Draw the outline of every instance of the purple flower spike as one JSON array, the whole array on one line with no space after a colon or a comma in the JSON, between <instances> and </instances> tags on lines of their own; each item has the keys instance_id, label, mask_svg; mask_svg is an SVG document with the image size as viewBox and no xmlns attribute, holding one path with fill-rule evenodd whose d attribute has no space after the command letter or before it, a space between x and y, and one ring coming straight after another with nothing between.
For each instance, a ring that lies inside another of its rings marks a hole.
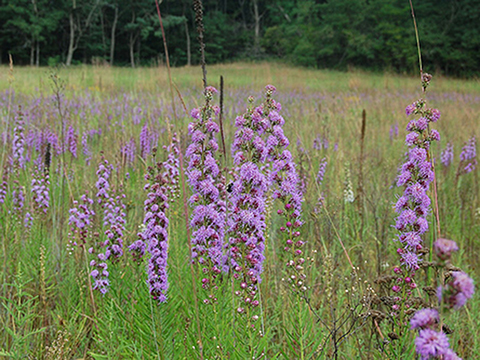
<instances>
[{"instance_id":1,"label":"purple flower spike","mask_svg":"<svg viewBox=\"0 0 480 360\"><path fill-rule=\"evenodd\" d=\"M448 167L452 163L454 156L453 150L453 146L451 143L447 143L447 145L445 149L441 152L441 162L443 166Z\"/></svg>"},{"instance_id":2,"label":"purple flower spike","mask_svg":"<svg viewBox=\"0 0 480 360\"><path fill-rule=\"evenodd\" d=\"M439 238L434 243L434 250L436 255L442 260L447 260L451 258L452 253L459 250L458 246L455 241Z\"/></svg>"},{"instance_id":3,"label":"purple flower spike","mask_svg":"<svg viewBox=\"0 0 480 360\"><path fill-rule=\"evenodd\" d=\"M24 154L25 150L25 137L24 132L25 132L24 128L23 113L19 110L15 119L15 124L13 141L12 146L13 144L13 153L14 167L22 170L25 166L26 159Z\"/></svg>"},{"instance_id":4,"label":"purple flower spike","mask_svg":"<svg viewBox=\"0 0 480 360\"><path fill-rule=\"evenodd\" d=\"M472 297L475 291L473 280L463 271L451 271L451 277L450 281L446 284L444 288L439 288L439 296L442 300L449 308L458 309L465 305L466 301Z\"/></svg>"},{"instance_id":5,"label":"purple flower spike","mask_svg":"<svg viewBox=\"0 0 480 360\"><path fill-rule=\"evenodd\" d=\"M319 170L317 174L317 181L319 185L321 185L323 181L326 169L327 163L327 159L325 158L323 158L320 163L319 168Z\"/></svg>"},{"instance_id":6,"label":"purple flower spike","mask_svg":"<svg viewBox=\"0 0 480 360\"><path fill-rule=\"evenodd\" d=\"M438 312L436 309L426 308L428 309L423 309L416 312L410 321L411 327L413 329L420 329L431 328L437 324L440 320Z\"/></svg>"},{"instance_id":7,"label":"purple flower spike","mask_svg":"<svg viewBox=\"0 0 480 360\"><path fill-rule=\"evenodd\" d=\"M218 113L218 107L212 105L213 95L218 91L212 87L206 87L205 92L205 105L199 109L194 109L191 113L193 120L188 126L191 142L186 151L186 157L188 164L186 174L193 194L190 200L193 210L190 222L192 230L192 260L202 267L203 275L206 280L202 282L202 287L210 292L208 303L214 302L216 297L212 294L217 290L217 278L220 273L227 270L227 262L224 253L224 235L226 219L226 186L216 156L218 145L214 136L219 132L219 128L213 119ZM172 182L172 186L176 186L178 170L178 164L174 158L178 155L178 151L172 142L171 156L167 162L166 169Z\"/></svg>"},{"instance_id":8,"label":"purple flower spike","mask_svg":"<svg viewBox=\"0 0 480 360\"><path fill-rule=\"evenodd\" d=\"M67 145L69 151L75 159L77 156L77 147L78 137L76 133L74 127L70 126L67 133L66 140Z\"/></svg>"},{"instance_id":9,"label":"purple flower spike","mask_svg":"<svg viewBox=\"0 0 480 360\"><path fill-rule=\"evenodd\" d=\"M104 206L110 195L109 194L110 190L109 179L111 172L113 168L106 159L102 159L99 165L98 169L96 173L98 177L98 179L96 183L96 187L98 191L96 195L98 203Z\"/></svg>"},{"instance_id":10,"label":"purple flower spike","mask_svg":"<svg viewBox=\"0 0 480 360\"><path fill-rule=\"evenodd\" d=\"M438 357L446 353L449 348L449 342L447 336L442 332L437 332L433 330L427 328L420 331L417 338L415 339L416 351L421 357L422 360L426 360Z\"/></svg>"},{"instance_id":11,"label":"purple flower spike","mask_svg":"<svg viewBox=\"0 0 480 360\"><path fill-rule=\"evenodd\" d=\"M460 162L459 166L458 175L464 174L472 172L475 168L477 164L476 153L476 138L472 137L464 146L460 155Z\"/></svg>"},{"instance_id":12,"label":"purple flower spike","mask_svg":"<svg viewBox=\"0 0 480 360\"><path fill-rule=\"evenodd\" d=\"M438 110L425 108L425 100L420 100L406 107L406 115L416 114L420 117L416 120L411 120L407 126L408 133L406 137L406 143L410 148L406 162L401 166L399 175L397 179L397 186L404 187L404 192L395 205L395 210L399 214L396 220L395 227L399 232L398 238L404 247L400 253L400 262L412 275L419 267L421 262L422 236L429 228L427 217L430 212L431 200L427 194L431 183L434 179L434 175L428 155L431 141L439 141L440 137L438 131L429 128L429 124L433 119L438 120L440 114Z\"/></svg>"}]
</instances>

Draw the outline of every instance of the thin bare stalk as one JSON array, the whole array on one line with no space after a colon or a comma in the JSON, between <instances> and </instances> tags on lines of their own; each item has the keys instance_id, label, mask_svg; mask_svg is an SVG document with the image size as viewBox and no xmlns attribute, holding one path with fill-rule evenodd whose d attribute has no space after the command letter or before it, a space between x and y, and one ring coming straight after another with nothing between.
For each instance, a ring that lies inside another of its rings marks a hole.
<instances>
[{"instance_id":1,"label":"thin bare stalk","mask_svg":"<svg viewBox=\"0 0 480 360\"><path fill-rule=\"evenodd\" d=\"M183 199L184 211L186 234L186 236L189 249L190 260L192 256L192 249L190 237L189 219L188 210L185 182L185 178L183 157L183 153L179 138L179 146L180 150L179 155L179 164ZM194 300L197 326L197 330L198 342L200 353L200 359L203 360L203 350L202 335L200 327L199 313L199 309L197 293L195 271L194 272L193 262L189 260Z\"/></svg>"},{"instance_id":2,"label":"thin bare stalk","mask_svg":"<svg viewBox=\"0 0 480 360\"><path fill-rule=\"evenodd\" d=\"M224 167L226 167L227 162L226 151L225 141L223 125L223 118L224 88L224 83L223 76L220 76L220 109L219 120L221 139L222 143L222 147Z\"/></svg>"},{"instance_id":3,"label":"thin bare stalk","mask_svg":"<svg viewBox=\"0 0 480 360\"><path fill-rule=\"evenodd\" d=\"M158 0L155 0L157 12L160 24L161 29L164 48L166 60L167 70L168 74L170 91L173 110L174 115L174 119L177 120L176 113L174 97L173 86L170 67L168 49L162 19L160 10ZM168 121L168 118L166 118L168 128L169 128L170 131L170 125Z\"/></svg>"},{"instance_id":4,"label":"thin bare stalk","mask_svg":"<svg viewBox=\"0 0 480 360\"><path fill-rule=\"evenodd\" d=\"M359 168L359 172L358 195L358 199L359 207L358 205L359 214L361 218L361 222L360 239L363 243L363 233L365 220L364 219L364 182L363 171L364 153L364 149L366 125L366 111L367 110L363 109L362 114L361 134L360 141L360 151Z\"/></svg>"},{"instance_id":5,"label":"thin bare stalk","mask_svg":"<svg viewBox=\"0 0 480 360\"><path fill-rule=\"evenodd\" d=\"M149 296L150 302L151 318L152 322L152 326L153 336L155 344L157 354L157 358L160 360L160 352L159 350L157 336L156 331L156 327L154 318L154 314L153 305L152 296ZM162 359L163 357L163 351L162 353Z\"/></svg>"},{"instance_id":6,"label":"thin bare stalk","mask_svg":"<svg viewBox=\"0 0 480 360\"><path fill-rule=\"evenodd\" d=\"M417 47L419 64L420 76L422 84L422 90L425 95L426 90L426 86L424 86L423 71L421 52L418 29L417 26L412 0L409 0L411 11L411 13L414 25ZM432 170L434 174L433 187L434 187L433 191L434 195L435 209L435 213L437 225L437 233L439 238L441 235L441 231L439 214L437 186L435 169L434 162L432 157L430 157L432 166ZM427 151L428 153L431 151Z\"/></svg>"},{"instance_id":7,"label":"thin bare stalk","mask_svg":"<svg viewBox=\"0 0 480 360\"><path fill-rule=\"evenodd\" d=\"M422 60L421 55L421 51L419 38L417 25L414 10L412 0L409 0L411 11L413 21L414 25L416 39L417 45L418 55L420 74L421 80L424 80L422 79L423 71Z\"/></svg>"}]
</instances>

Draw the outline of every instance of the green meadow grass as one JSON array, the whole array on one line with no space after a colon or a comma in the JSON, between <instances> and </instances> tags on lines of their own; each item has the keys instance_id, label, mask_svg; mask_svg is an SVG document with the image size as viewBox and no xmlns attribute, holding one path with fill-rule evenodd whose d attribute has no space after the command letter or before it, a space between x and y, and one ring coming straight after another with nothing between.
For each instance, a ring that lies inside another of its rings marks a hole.
<instances>
[{"instance_id":1,"label":"green meadow grass","mask_svg":"<svg viewBox=\"0 0 480 360\"><path fill-rule=\"evenodd\" d=\"M143 174L151 159L136 161L134 165L120 166L119 146L133 136L137 142L142 124L135 125L127 119L122 127L111 126L91 143L91 165L87 167L79 143L78 158L53 156L50 176L52 204L47 217L34 223L29 231L16 221L11 211L11 193L0 207L0 261L2 265L0 301L0 359L174 359L289 359L414 359L413 331L398 341L389 341L390 326L385 323L375 326L368 300L373 293L384 295L375 279L391 272L396 263L393 203L402 190L395 187L396 174L405 153L405 107L421 95L419 79L386 73L340 72L303 69L268 63L237 63L208 67L208 82L218 88L220 74L225 77L225 129L227 145L232 141L236 113L227 109L241 109L249 93L259 96L265 85L274 83L286 122L285 130L300 173L304 174L308 184L304 197L302 237L306 242L309 307L291 294L283 276L283 264L278 260L282 245L278 243L280 220L275 215L278 204L273 204L269 215L263 280L260 287L263 337L245 338L234 312L231 282L224 276L217 305L203 305L198 275L192 278L182 196L169 208L169 279L168 302L157 306L149 297L144 264L135 264L127 250L119 263L109 266L111 288L105 296L95 292L91 298L85 255L80 249L68 250L68 211L86 190L94 197L97 167L102 155L117 167L111 183L122 184L126 195L127 217L125 247L134 242L143 218L144 184ZM440 109L442 117L436 125L443 139L432 147L437 177L438 199L442 236L456 241L461 249L454 257L454 264L462 268L476 281L480 275L480 209L479 170L456 178L461 148L470 137L480 137L480 85L478 80L459 80L434 77L427 96L430 106ZM73 100L80 94L87 94L100 104L125 93L142 103L147 100L161 107L171 103L166 68L133 69L81 66L66 69L14 68L13 78L7 67L0 67L0 92L15 90L15 101L1 110L0 133L12 130L16 107L29 99L54 95L50 74L55 73L66 83L61 95ZM182 104L189 108L202 104L200 67L172 68L175 91L176 117L168 111L150 126L160 129L170 122L184 140L189 117ZM475 295L464 309L448 315L445 322L455 331L449 335L452 348L464 359L480 358L480 347L478 334L480 301ZM106 114L89 115L86 122L73 115L73 108L64 107L65 116L80 133L91 128L106 127ZM40 104L46 115L26 129L49 125L58 131L62 126L53 101ZM448 169L440 164L440 152L448 142L454 143L455 161ZM343 197L347 168L350 174L356 201L345 204ZM320 161L324 156L329 161L322 185L314 183ZM329 139L329 149L315 150L311 146L318 133ZM32 167L19 174L18 182L29 192ZM362 110L366 110L366 128L363 159L360 155ZM430 215L431 229L424 241L429 245L434 239L434 217ZM168 143L169 133L160 131L159 147ZM325 207L315 212L318 196L325 197ZM9 148L2 143L2 167L6 162ZM357 269L353 274L340 241ZM390 138L389 132L397 124L400 133ZM245 351L253 343L255 351Z\"/></svg>"}]
</instances>

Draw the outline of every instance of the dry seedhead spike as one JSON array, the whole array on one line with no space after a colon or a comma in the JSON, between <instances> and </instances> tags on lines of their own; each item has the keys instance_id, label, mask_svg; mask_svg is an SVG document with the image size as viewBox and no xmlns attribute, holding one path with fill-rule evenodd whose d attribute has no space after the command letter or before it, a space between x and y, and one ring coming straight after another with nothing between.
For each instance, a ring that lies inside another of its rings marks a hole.
<instances>
[{"instance_id":1,"label":"dry seedhead spike","mask_svg":"<svg viewBox=\"0 0 480 360\"><path fill-rule=\"evenodd\" d=\"M193 0L193 6L195 13L195 22L197 26L198 38L199 43L200 47L201 59L201 63L203 78L203 87L206 88L207 86L206 68L205 53L204 33L203 16L203 5L201 0Z\"/></svg>"}]
</instances>

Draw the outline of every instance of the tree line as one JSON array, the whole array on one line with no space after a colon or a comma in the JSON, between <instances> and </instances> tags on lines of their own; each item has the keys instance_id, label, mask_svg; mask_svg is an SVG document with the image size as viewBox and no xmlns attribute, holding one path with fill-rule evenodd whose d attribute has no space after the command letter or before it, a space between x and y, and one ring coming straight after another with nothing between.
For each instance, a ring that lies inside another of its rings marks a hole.
<instances>
[{"instance_id":1,"label":"tree line","mask_svg":"<svg viewBox=\"0 0 480 360\"><path fill-rule=\"evenodd\" d=\"M418 69L416 41L409 0L203 0L203 18L205 33L204 37L207 64L244 59L277 59L301 66L342 69L353 67L401 72L412 72ZM153 65L165 61L160 25L154 0L0 0L0 60L5 63L11 53L17 64L44 65L90 63L105 63L123 66ZM457 76L471 76L480 73L480 33L477 24L480 17L480 0L413 0L426 70ZM200 57L198 49L195 16L191 0L162 0L160 6L169 50L170 62L176 66L198 64Z\"/></svg>"}]
</instances>

